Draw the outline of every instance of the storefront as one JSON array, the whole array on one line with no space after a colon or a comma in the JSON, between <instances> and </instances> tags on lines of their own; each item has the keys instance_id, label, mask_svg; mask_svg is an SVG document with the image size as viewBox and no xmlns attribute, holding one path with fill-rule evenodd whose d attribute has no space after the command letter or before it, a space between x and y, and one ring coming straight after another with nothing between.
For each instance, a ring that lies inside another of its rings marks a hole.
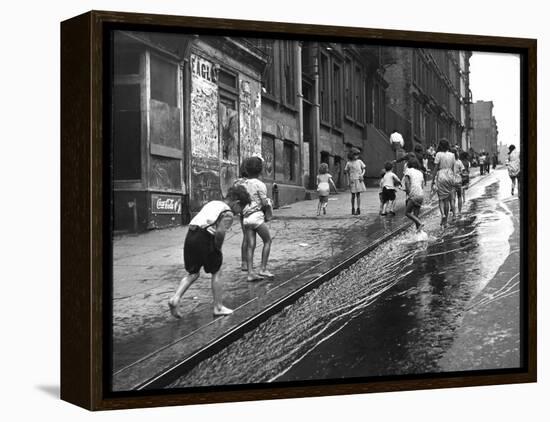
<instances>
[{"instance_id":1,"label":"storefront","mask_svg":"<svg viewBox=\"0 0 550 422\"><path fill-rule=\"evenodd\" d=\"M238 175L238 169L243 157L261 153L261 91L260 78L266 59L244 43L227 38L128 32L116 32L114 38L112 100L112 139L114 210L114 230L137 231L186 224L193 213L209 200L222 198Z\"/></svg>"}]
</instances>

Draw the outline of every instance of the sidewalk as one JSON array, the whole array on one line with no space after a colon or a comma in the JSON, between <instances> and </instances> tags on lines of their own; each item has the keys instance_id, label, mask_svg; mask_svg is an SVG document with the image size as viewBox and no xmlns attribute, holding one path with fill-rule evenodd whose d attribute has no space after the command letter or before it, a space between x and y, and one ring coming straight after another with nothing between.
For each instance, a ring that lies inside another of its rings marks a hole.
<instances>
[{"instance_id":1,"label":"sidewalk","mask_svg":"<svg viewBox=\"0 0 550 422\"><path fill-rule=\"evenodd\" d=\"M403 214L405 194L399 190L396 203L396 217L379 217L378 188L369 188L361 196L361 216L351 216L350 193L330 195L327 215L316 216L317 200L299 202L274 211L274 220L268 222L273 240L268 268L275 274L275 279L251 283L246 281L246 272L240 271L240 249L242 238L241 227L236 220L223 245L224 261L222 268L225 305L235 310L231 316L217 317L212 316L212 301L209 275L203 274L181 299L179 310L183 317L178 320L171 316L166 303L185 274L182 258L182 248L187 226L150 232L138 235L126 235L114 238L113 246L113 390L133 389L163 370L172 367L214 341L228 335L232 335L248 321L279 303L290 295L299 295L305 287L340 264L412 224ZM259 266L262 244L259 237L255 254L255 265Z\"/></svg>"}]
</instances>

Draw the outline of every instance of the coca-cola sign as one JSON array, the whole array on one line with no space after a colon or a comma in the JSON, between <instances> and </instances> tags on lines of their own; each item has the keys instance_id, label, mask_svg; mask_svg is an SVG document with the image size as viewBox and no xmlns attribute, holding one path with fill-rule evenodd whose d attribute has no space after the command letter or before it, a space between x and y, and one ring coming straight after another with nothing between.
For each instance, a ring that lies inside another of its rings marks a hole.
<instances>
[{"instance_id":1,"label":"coca-cola sign","mask_svg":"<svg viewBox=\"0 0 550 422\"><path fill-rule=\"evenodd\" d=\"M169 195L154 194L151 196L152 202L152 213L159 214L181 214L181 196Z\"/></svg>"}]
</instances>

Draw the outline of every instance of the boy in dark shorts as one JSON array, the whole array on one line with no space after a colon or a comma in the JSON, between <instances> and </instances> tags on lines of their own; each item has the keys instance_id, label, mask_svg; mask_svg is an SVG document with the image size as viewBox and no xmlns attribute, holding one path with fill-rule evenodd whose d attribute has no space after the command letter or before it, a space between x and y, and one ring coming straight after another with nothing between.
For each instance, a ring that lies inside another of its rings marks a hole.
<instances>
[{"instance_id":1,"label":"boy in dark shorts","mask_svg":"<svg viewBox=\"0 0 550 422\"><path fill-rule=\"evenodd\" d=\"M205 204L198 214L194 217L190 223L183 250L185 268L188 273L181 281L174 295L169 299L168 304L172 315L177 318L181 317L177 308L179 301L188 288L199 278L201 266L205 272L212 274L211 284L214 306L213 311L214 315L226 315L234 312L222 304L222 288L219 278L219 274L223 259L221 248L227 231L233 222L233 215L241 212L244 207L250 203L250 197L244 186L234 186L229 189L226 198L222 201L212 201Z\"/></svg>"},{"instance_id":2,"label":"boy in dark shorts","mask_svg":"<svg viewBox=\"0 0 550 422\"><path fill-rule=\"evenodd\" d=\"M381 197L383 205L380 215L395 215L394 209L396 196L396 191L397 187L401 185L401 182L397 176L393 171L393 162L387 161L384 167L385 171L382 177L380 182L380 186L382 190Z\"/></svg>"}]
</instances>

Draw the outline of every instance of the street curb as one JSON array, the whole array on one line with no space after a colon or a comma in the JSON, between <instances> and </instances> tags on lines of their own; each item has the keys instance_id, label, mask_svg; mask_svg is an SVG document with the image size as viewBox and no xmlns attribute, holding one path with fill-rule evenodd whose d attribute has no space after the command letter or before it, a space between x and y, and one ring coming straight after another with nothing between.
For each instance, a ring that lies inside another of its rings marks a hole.
<instances>
[{"instance_id":1,"label":"street curb","mask_svg":"<svg viewBox=\"0 0 550 422\"><path fill-rule=\"evenodd\" d=\"M187 373L201 362L216 354L248 332L256 328L272 316L291 304L310 291L316 288L326 281L331 279L369 253L381 244L409 228L414 223L406 221L391 232L381 236L369 244L363 249L347 258L339 264L292 292L276 301L263 310L238 325L175 365L159 373L134 388L139 391L146 391L162 389ZM426 216L439 208L437 203L421 213L421 217ZM470 187L476 184L482 179L480 175L470 183Z\"/></svg>"}]
</instances>

